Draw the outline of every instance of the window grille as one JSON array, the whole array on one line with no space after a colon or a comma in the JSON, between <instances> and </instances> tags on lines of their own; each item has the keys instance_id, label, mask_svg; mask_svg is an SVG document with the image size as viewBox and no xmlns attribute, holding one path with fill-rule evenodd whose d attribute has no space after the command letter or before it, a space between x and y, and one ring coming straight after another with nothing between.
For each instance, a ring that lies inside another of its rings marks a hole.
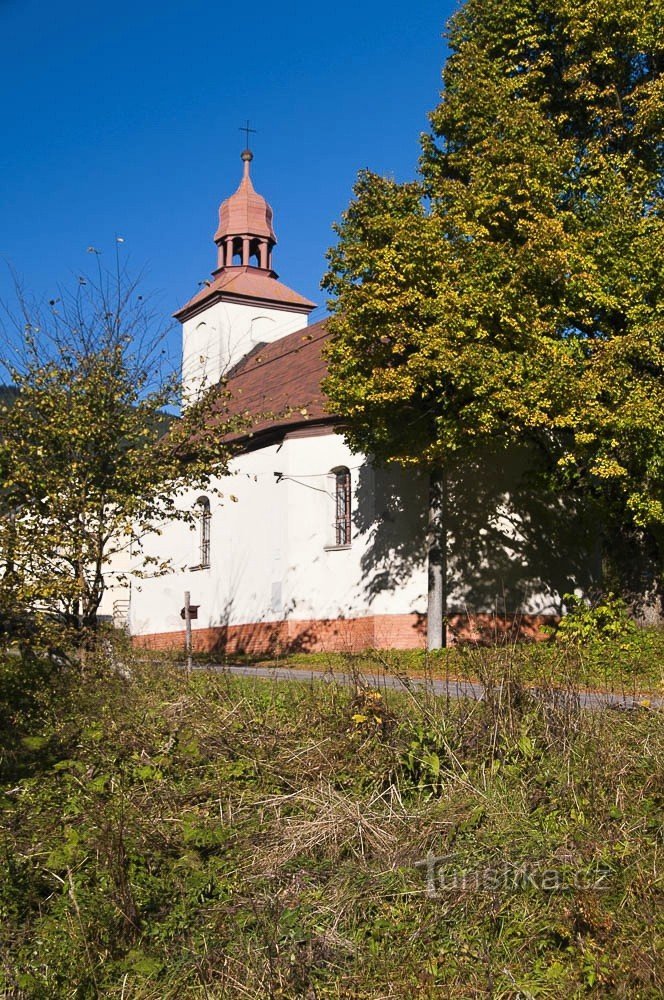
<instances>
[{"instance_id":1,"label":"window grille","mask_svg":"<svg viewBox=\"0 0 664 1000\"><path fill-rule=\"evenodd\" d=\"M334 523L335 537L335 545L340 546L347 546L351 544L351 488L350 471L346 468L334 469L335 483L335 519Z\"/></svg>"},{"instance_id":2,"label":"window grille","mask_svg":"<svg viewBox=\"0 0 664 1000\"><path fill-rule=\"evenodd\" d=\"M207 497L201 497L197 502L199 521L199 564L200 568L208 568L210 565L210 539L211 517L210 502Z\"/></svg>"}]
</instances>

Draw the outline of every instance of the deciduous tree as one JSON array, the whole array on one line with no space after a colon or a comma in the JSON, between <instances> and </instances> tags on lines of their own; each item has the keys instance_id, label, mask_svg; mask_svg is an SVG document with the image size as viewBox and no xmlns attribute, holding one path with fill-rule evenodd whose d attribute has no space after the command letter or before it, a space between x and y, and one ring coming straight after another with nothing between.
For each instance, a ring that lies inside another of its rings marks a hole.
<instances>
[{"instance_id":1,"label":"deciduous tree","mask_svg":"<svg viewBox=\"0 0 664 1000\"><path fill-rule=\"evenodd\" d=\"M225 473L233 449L223 441L227 432L242 423L240 418L224 421L223 390L215 394L214 430L208 421L205 400L188 408L180 419L169 415L178 401L179 381L164 365L163 339L135 281L129 280L121 268L109 275L99 268L97 278L81 278L74 294L62 292L45 308L38 308L19 293L12 331L5 329L6 369L15 389L0 402L0 614L15 630L29 621L58 622L83 640L94 631L110 563L132 544L134 565L141 570L141 537L168 519L194 517L190 505L179 502L187 490L208 489L213 475ZM151 572L168 570L168 554Z\"/></svg>"},{"instance_id":2,"label":"deciduous tree","mask_svg":"<svg viewBox=\"0 0 664 1000\"><path fill-rule=\"evenodd\" d=\"M640 0L468 0L449 25L450 56L444 69L442 99L430 116L432 132L424 136L419 181L404 186L367 172L360 174L353 201L338 227L339 243L330 252L325 286L332 293L334 313L327 393L348 422L350 443L384 460L423 465L432 471L432 497L437 499L442 471L482 444L535 438L550 454L558 483L602 495L609 520L648 542L661 568L664 511L664 369L662 168L664 161L662 3Z\"/></svg>"}]
</instances>

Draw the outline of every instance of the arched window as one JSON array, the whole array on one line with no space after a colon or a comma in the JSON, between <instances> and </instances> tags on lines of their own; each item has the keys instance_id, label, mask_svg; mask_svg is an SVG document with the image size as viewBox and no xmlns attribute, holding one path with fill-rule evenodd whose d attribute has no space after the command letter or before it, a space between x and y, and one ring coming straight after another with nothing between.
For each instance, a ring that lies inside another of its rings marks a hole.
<instances>
[{"instance_id":1,"label":"arched window","mask_svg":"<svg viewBox=\"0 0 664 1000\"><path fill-rule=\"evenodd\" d=\"M198 520L199 556L198 568L208 568L210 565L210 535L211 519L210 500L205 496L200 496L196 502L196 512Z\"/></svg>"},{"instance_id":2,"label":"arched window","mask_svg":"<svg viewBox=\"0 0 664 1000\"><path fill-rule=\"evenodd\" d=\"M350 472L347 467L339 467L330 471L334 481L334 537L336 546L350 546L351 542L351 481Z\"/></svg>"}]
</instances>

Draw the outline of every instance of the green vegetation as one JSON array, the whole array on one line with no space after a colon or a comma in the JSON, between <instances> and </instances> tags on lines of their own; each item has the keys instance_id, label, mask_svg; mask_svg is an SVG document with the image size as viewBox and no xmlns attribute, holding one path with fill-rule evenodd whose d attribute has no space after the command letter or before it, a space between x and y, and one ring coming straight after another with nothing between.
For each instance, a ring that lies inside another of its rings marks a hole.
<instances>
[{"instance_id":1,"label":"green vegetation","mask_svg":"<svg viewBox=\"0 0 664 1000\"><path fill-rule=\"evenodd\" d=\"M543 689L562 688L571 691L595 689L640 697L664 695L664 630L660 628L643 628L636 625L622 600L610 594L592 605L567 593L565 597L568 612L556 626L542 629L550 635L546 641L531 643L516 640L485 623L475 623L471 616L465 625L478 636L476 640L462 642L447 650L368 650L361 652L288 653L269 657L198 655L199 663L215 662L241 663L319 671L354 677L388 675L405 680L409 677L479 681L491 686L506 683Z\"/></svg>"},{"instance_id":2,"label":"green vegetation","mask_svg":"<svg viewBox=\"0 0 664 1000\"><path fill-rule=\"evenodd\" d=\"M513 682L500 691L488 685L485 701L458 701L346 686L233 679L223 674L196 671L190 678L166 662L138 662L122 648L79 669L32 664L29 674L15 656L4 659L0 675L0 760L3 878L0 888L0 979L6 997L192 998L197 997L372 998L383 997L658 997L662 995L661 847L663 732L659 709L578 711L571 690L535 695ZM472 654L488 670L496 651L477 649ZM521 647L525 659L542 647Z\"/></svg>"},{"instance_id":3,"label":"green vegetation","mask_svg":"<svg viewBox=\"0 0 664 1000\"><path fill-rule=\"evenodd\" d=\"M576 690L596 689L637 696L664 695L664 630L654 628L636 630L618 641L595 642L573 646L556 643L518 644L481 646L469 645L438 651L403 650L370 650L359 653L298 653L268 658L228 657L230 663L255 663L260 665L322 671L353 676L390 674L398 678L416 677L438 679L480 680L495 684L510 680L523 686L560 687ZM200 657L200 661L220 661L221 657Z\"/></svg>"}]
</instances>

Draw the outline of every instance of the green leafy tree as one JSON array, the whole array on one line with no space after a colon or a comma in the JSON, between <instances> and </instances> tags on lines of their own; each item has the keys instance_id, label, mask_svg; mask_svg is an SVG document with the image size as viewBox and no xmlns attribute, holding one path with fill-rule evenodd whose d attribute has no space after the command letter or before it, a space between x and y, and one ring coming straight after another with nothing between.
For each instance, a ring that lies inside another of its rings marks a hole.
<instances>
[{"instance_id":1,"label":"green leafy tree","mask_svg":"<svg viewBox=\"0 0 664 1000\"><path fill-rule=\"evenodd\" d=\"M430 115L432 133L424 136L419 181L401 185L368 172L360 175L351 204L338 227L339 243L330 251L325 286L334 296L328 394L348 422L350 444L385 460L428 467L432 477L430 583L441 592L444 573L444 471L489 441L505 445L531 438L547 451L560 486L601 496L608 521L630 538L646 539L661 570L664 510L664 366L662 168L664 161L663 7L648 0L468 0L449 23L450 56L444 69L442 101ZM430 644L437 645L441 629L430 620Z\"/></svg>"},{"instance_id":2,"label":"green leafy tree","mask_svg":"<svg viewBox=\"0 0 664 1000\"><path fill-rule=\"evenodd\" d=\"M132 545L132 560L138 571L167 572L170 561L141 560L141 538L167 520L195 518L190 504L181 502L188 490L211 489L211 476L225 473L232 450L225 436L244 422L225 415L223 390L215 394L215 415L211 421L206 400L189 407L180 419L169 415L178 401L179 379L165 371L163 336L155 330L154 316L132 280L119 268L112 276L99 269L97 279L81 278L74 294L61 293L44 311L31 304L19 293L19 305L5 339L6 367L14 389L0 398L0 615L7 631L15 635L25 631L25 625L64 626L69 636L86 642L95 629L110 565Z\"/></svg>"}]
</instances>

